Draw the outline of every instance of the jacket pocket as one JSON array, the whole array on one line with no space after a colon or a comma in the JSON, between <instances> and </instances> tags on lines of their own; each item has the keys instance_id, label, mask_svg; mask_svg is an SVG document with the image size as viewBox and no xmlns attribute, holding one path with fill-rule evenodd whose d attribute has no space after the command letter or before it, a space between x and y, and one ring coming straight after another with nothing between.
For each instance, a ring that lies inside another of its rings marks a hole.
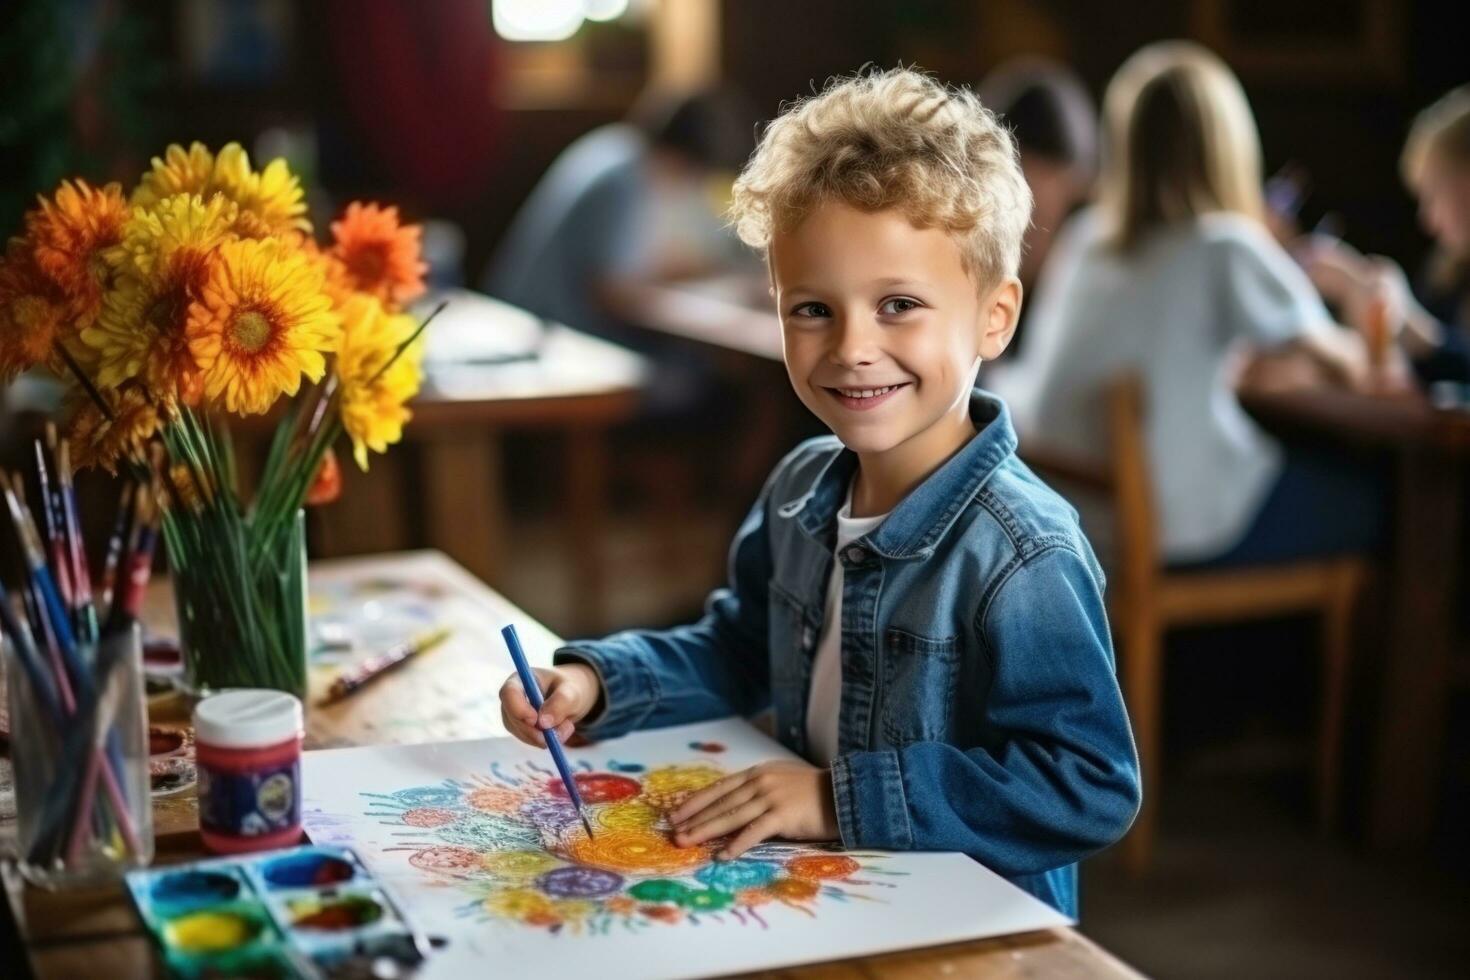
<instances>
[{"instance_id":1,"label":"jacket pocket","mask_svg":"<svg viewBox=\"0 0 1470 980\"><path fill-rule=\"evenodd\" d=\"M916 741L948 740L958 671L958 637L933 639L891 628L886 631L883 655L882 726L884 737L893 746L900 747Z\"/></svg>"}]
</instances>

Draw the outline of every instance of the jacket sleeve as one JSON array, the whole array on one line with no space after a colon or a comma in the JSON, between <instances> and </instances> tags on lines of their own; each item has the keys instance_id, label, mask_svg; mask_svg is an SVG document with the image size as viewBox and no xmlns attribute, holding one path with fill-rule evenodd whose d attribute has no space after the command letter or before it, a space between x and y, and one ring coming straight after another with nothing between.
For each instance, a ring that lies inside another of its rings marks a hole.
<instances>
[{"instance_id":1,"label":"jacket sleeve","mask_svg":"<svg viewBox=\"0 0 1470 980\"><path fill-rule=\"evenodd\" d=\"M578 641L556 651L552 663L582 662L591 666L601 678L604 696L603 710L579 724L579 731L589 739L608 739L636 729L662 727L737 714L750 716L766 706L770 698L767 595L772 566L766 514L770 482L738 531L729 557L729 584L710 595L702 619L691 625L660 631L629 630L598 641Z\"/></svg>"},{"instance_id":2,"label":"jacket sleeve","mask_svg":"<svg viewBox=\"0 0 1470 980\"><path fill-rule=\"evenodd\" d=\"M1033 874L1074 862L1120 839L1135 817L1142 796L1135 746L1117 681L1099 579L1072 547L1053 546L1020 563L982 608L978 623L994 678L983 706L992 739L968 750L938 741L917 742L902 748L854 753L840 757L833 765L834 794L842 841L847 847L961 851L1003 875Z\"/></svg>"}]
</instances>

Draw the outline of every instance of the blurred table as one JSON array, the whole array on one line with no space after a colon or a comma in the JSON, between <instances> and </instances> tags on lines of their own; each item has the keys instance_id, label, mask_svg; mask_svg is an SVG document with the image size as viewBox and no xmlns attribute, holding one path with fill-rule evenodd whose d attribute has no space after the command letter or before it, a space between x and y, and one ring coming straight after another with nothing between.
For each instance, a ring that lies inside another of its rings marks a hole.
<instances>
[{"instance_id":1,"label":"blurred table","mask_svg":"<svg viewBox=\"0 0 1470 980\"><path fill-rule=\"evenodd\" d=\"M779 319L766 281L735 275L671 282L625 282L606 290L603 300L609 311L630 325L739 354L780 362L784 358Z\"/></svg>"},{"instance_id":2,"label":"blurred table","mask_svg":"<svg viewBox=\"0 0 1470 980\"><path fill-rule=\"evenodd\" d=\"M418 742L505 735L498 711L498 687L510 670L507 659L498 654L498 630L504 623L515 621L532 665L547 665L559 639L440 553L421 552L312 563L309 586L313 594L342 593L380 602L396 589L438 602L444 624L455 630L448 642L336 706L307 712L308 747ZM11 862L1 866L8 905L24 945L24 956L37 979L107 976L111 980L156 977L162 969L121 885L53 894L24 886ZM943 976L1013 978L1036 977L1137 978L1137 974L1071 928L1046 931L764 973L771 980L830 980ZM155 801L156 865L178 863L203 857L193 793ZM154 582L146 600L144 617L151 627L170 628L174 612L166 584ZM183 707L164 705L151 712L154 724L184 719ZM333 671L314 667L310 681L315 699L330 681Z\"/></svg>"},{"instance_id":3,"label":"blurred table","mask_svg":"<svg viewBox=\"0 0 1470 980\"><path fill-rule=\"evenodd\" d=\"M602 550L607 499L607 430L635 416L649 372L647 359L622 347L542 319L482 294L457 289L425 299L416 309L421 315L442 299L449 303L425 333L425 382L404 435L407 451L372 457L366 476L345 462L343 497L320 514L320 531L327 551L343 553L396 551L410 545L421 518L421 540L453 557L485 581L501 586L507 547L503 434L508 431L539 431L561 436L563 471L546 475L546 496L563 501L566 570L579 601L575 630L590 633L605 629L606 577Z\"/></svg>"},{"instance_id":4,"label":"blurred table","mask_svg":"<svg viewBox=\"0 0 1470 980\"><path fill-rule=\"evenodd\" d=\"M766 280L745 275L728 275L667 282L624 282L605 290L600 299L610 312L628 326L673 342L691 345L713 356L722 375L738 390L749 393L741 405L742 426L735 435L730 455L730 485L734 494L746 501L753 499L773 465L810 429L809 415L791 390L785 373L780 321Z\"/></svg>"},{"instance_id":5,"label":"blurred table","mask_svg":"<svg viewBox=\"0 0 1470 980\"><path fill-rule=\"evenodd\" d=\"M1239 394L1243 406L1265 427L1283 439L1389 453L1393 458L1395 507L1391 528L1391 576L1388 600L1388 648L1383 659L1372 745L1368 834L1373 845L1387 847L1425 843L1432 829L1447 725L1448 686L1462 580L1466 466L1470 453L1470 414L1436 410L1422 394L1370 395L1338 390L1273 391L1245 389Z\"/></svg>"}]
</instances>

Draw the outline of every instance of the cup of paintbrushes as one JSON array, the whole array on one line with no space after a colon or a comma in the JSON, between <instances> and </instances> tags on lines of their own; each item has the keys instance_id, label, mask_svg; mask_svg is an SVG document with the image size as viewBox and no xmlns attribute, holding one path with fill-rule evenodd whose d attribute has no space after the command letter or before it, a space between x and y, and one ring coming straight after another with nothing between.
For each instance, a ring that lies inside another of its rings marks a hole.
<instances>
[{"instance_id":1,"label":"cup of paintbrushes","mask_svg":"<svg viewBox=\"0 0 1470 980\"><path fill-rule=\"evenodd\" d=\"M122 876L123 871L151 863L154 847L148 762L149 752L141 657L141 634L136 626L104 636L77 658L87 676L81 677L16 622L14 605L5 607L9 622L3 644L7 675L17 818L17 851L20 869L29 882L48 888L93 884Z\"/></svg>"}]
</instances>

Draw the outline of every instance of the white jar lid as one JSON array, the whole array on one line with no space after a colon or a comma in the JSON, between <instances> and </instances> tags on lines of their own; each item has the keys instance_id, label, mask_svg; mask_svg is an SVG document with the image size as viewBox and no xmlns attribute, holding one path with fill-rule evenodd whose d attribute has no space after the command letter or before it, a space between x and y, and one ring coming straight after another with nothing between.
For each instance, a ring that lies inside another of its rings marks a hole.
<instances>
[{"instance_id":1,"label":"white jar lid","mask_svg":"<svg viewBox=\"0 0 1470 980\"><path fill-rule=\"evenodd\" d=\"M303 734L303 711L301 701L290 693L264 689L238 689L210 696L196 706L192 717L198 743L224 748L250 748L271 746Z\"/></svg>"}]
</instances>

